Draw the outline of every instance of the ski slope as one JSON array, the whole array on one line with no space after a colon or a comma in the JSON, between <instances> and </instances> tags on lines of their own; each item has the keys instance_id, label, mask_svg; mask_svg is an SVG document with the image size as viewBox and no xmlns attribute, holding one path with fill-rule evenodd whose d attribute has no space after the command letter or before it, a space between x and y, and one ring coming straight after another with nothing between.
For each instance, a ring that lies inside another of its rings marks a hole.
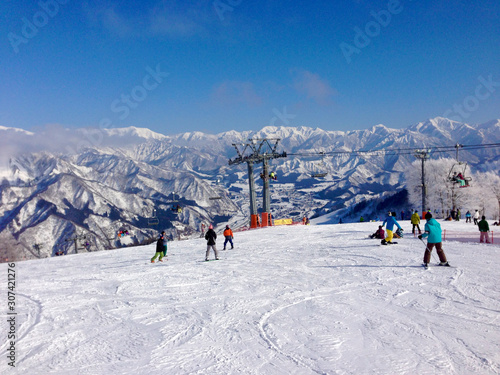
<instances>
[{"instance_id":1,"label":"ski slope","mask_svg":"<svg viewBox=\"0 0 500 375\"><path fill-rule=\"evenodd\" d=\"M444 242L444 251L454 268L432 267L425 271L421 266L425 245L419 240L409 236L410 222L401 222L407 234L397 245L385 246L365 237L376 230L378 223L273 227L235 234L235 250L220 251L221 261L204 262L205 240L199 239L169 243L168 262L154 264L148 263L154 252L154 245L16 263L16 370L8 367L6 334L2 334L0 373L10 374L211 374L500 374L500 256L500 246L475 243ZM3 304L1 330L7 332L7 264L1 264ZM477 232L473 224L440 222L443 227ZM218 249L222 249L222 235L219 229Z\"/></svg>"}]
</instances>

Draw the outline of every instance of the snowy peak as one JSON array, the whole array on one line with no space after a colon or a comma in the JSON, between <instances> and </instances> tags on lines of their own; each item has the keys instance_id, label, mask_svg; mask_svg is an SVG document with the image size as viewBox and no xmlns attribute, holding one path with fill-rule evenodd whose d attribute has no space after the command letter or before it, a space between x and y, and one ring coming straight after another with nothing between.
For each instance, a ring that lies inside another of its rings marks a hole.
<instances>
[{"instance_id":1,"label":"snowy peak","mask_svg":"<svg viewBox=\"0 0 500 375\"><path fill-rule=\"evenodd\" d=\"M481 142L480 138L480 134L478 134L478 128L471 125L440 117L436 117L409 127L409 130L426 135L431 137L438 138L451 142L458 142L462 143L464 142L471 143L472 140L474 143Z\"/></svg>"},{"instance_id":2,"label":"snowy peak","mask_svg":"<svg viewBox=\"0 0 500 375\"><path fill-rule=\"evenodd\" d=\"M0 126L0 131L22 133L22 134L31 136L35 133L22 129L10 127Z\"/></svg>"},{"instance_id":3,"label":"snowy peak","mask_svg":"<svg viewBox=\"0 0 500 375\"><path fill-rule=\"evenodd\" d=\"M162 134L154 132L149 129L145 128L139 128L131 126L126 128L120 128L102 129L108 136L115 137L130 137L130 136L142 138L148 140L150 139L161 140L167 139L168 137Z\"/></svg>"}]
</instances>

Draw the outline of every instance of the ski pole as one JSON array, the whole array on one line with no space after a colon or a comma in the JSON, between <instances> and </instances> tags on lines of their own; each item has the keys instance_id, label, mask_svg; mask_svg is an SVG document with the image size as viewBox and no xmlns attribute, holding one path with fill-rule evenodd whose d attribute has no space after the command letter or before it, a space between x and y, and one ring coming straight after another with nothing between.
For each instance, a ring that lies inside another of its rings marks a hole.
<instances>
[{"instance_id":1,"label":"ski pole","mask_svg":"<svg viewBox=\"0 0 500 375\"><path fill-rule=\"evenodd\" d=\"M437 262L437 260L432 253L432 251L428 249L427 245L423 240L421 237L420 239L424 244L425 246L426 244L426 252L429 251L427 252L431 252L430 253L436 262Z\"/></svg>"}]
</instances>

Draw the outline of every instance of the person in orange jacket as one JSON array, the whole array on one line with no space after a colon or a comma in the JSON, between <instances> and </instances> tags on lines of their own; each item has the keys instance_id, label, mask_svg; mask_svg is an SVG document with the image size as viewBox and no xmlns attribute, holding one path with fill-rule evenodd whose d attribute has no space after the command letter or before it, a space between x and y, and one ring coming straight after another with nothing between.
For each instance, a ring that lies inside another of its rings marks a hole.
<instances>
[{"instance_id":1,"label":"person in orange jacket","mask_svg":"<svg viewBox=\"0 0 500 375\"><path fill-rule=\"evenodd\" d=\"M223 234L225 237L224 247L223 250L226 250L226 244L229 242L231 245L231 249L234 249L233 240L234 236L232 231L229 227L229 225L226 225L226 229L224 230Z\"/></svg>"}]
</instances>

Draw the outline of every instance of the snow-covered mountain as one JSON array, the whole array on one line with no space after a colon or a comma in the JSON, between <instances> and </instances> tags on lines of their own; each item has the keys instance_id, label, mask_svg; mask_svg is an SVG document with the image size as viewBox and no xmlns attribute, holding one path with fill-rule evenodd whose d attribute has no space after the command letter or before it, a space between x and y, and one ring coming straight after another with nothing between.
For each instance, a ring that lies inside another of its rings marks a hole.
<instances>
[{"instance_id":1,"label":"snow-covered mountain","mask_svg":"<svg viewBox=\"0 0 500 375\"><path fill-rule=\"evenodd\" d=\"M405 189L404 173L414 159L411 153L397 155L386 153L356 154L349 151L451 146L459 142L467 145L500 142L500 119L477 125L462 124L441 117L400 129L390 129L381 124L362 131L328 131L306 127L265 127L258 131L229 131L215 135L198 132L182 133L170 136L139 128L109 129L53 129L37 134L0 127L1 143L8 142L2 153L3 165L0 171L0 239L5 246L19 248L29 255L50 254L58 250L68 251L85 243L95 250L140 243L156 236L159 230L164 229L176 237L199 236L201 223L241 226L248 224L249 209L247 165L228 166L228 160L238 155L234 146L256 138L280 138L278 152L287 151L288 157L271 161L271 168L278 173L279 180L271 186L271 209L275 218L311 216L334 212L334 218L357 215L357 208L370 206L374 210L388 198ZM473 168L498 167L499 160L498 149L464 150L460 151L460 160L467 160ZM259 191L262 182L258 177L261 170L258 165L255 172ZM183 208L181 214L171 210L178 204ZM436 157L454 157L454 153L440 154ZM311 177L319 173L328 173L324 178ZM128 235L118 237L118 233L127 230Z\"/></svg>"}]
</instances>

